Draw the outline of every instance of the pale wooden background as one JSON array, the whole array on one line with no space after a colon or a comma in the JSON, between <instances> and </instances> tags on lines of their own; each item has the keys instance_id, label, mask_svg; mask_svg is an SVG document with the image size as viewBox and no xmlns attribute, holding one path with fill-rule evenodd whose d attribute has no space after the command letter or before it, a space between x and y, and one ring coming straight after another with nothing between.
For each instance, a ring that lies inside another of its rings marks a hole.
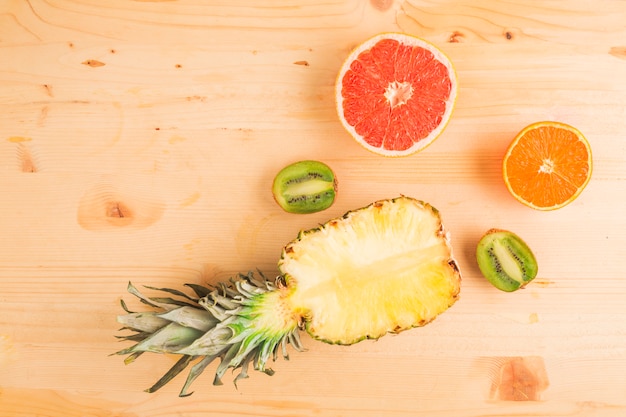
<instances>
[{"instance_id":1,"label":"pale wooden background","mask_svg":"<svg viewBox=\"0 0 626 417\"><path fill-rule=\"evenodd\" d=\"M626 234L626 1L543 1L309 0L243 1L1 0L0 5L0 397L0 416L382 416L626 416ZM230 383L213 388L210 370L196 382L193 397L178 399L182 377L152 396L143 392L174 362L169 356L145 355L129 367L110 353L123 347L113 337L119 327L114 320L127 283L179 287L186 282L216 282L257 267L273 275L281 248L302 228L309 228L351 209L403 193L428 201L442 212L464 277L461 301L428 327L347 347L328 346L303 337L308 353L293 352L290 361L277 360L273 378L255 372L236 389ZM436 43L455 63L460 83L456 112L443 136L423 153L401 159L384 159L362 149L342 130L334 109L333 84L342 60L357 43L381 31L405 31ZM594 152L595 168L592 180L578 200L560 211L543 213L524 207L507 194L499 173L502 153L513 136L527 124L545 119L571 123L587 135ZM525 290L510 295L496 291L480 277L472 255L479 236L491 226L515 230L533 247L540 262L539 278ZM307 216L285 214L271 201L270 182L281 166L308 157L331 164L340 180L339 196L331 210Z\"/></svg>"}]
</instances>

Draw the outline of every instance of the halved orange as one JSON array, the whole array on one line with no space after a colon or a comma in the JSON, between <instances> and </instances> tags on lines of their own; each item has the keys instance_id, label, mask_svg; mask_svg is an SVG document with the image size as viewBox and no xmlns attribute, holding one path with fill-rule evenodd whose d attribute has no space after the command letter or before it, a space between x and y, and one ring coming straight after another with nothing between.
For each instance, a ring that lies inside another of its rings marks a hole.
<instances>
[{"instance_id":1,"label":"halved orange","mask_svg":"<svg viewBox=\"0 0 626 417\"><path fill-rule=\"evenodd\" d=\"M455 72L449 59L435 46L419 38L401 33L382 33L371 38L355 48L342 65L337 78L335 94L338 115L343 125L356 141L370 151L385 156L405 156L421 150L434 141L443 131L451 116L457 93L457 82Z\"/></svg>"},{"instance_id":2,"label":"halved orange","mask_svg":"<svg viewBox=\"0 0 626 417\"><path fill-rule=\"evenodd\" d=\"M569 204L577 198L590 180L592 172L592 155L590 146L587 140L579 130L564 123L549 121L544 121L531 124L522 130L511 143L504 157L503 164L503 175L506 186L513 196L522 203L537 210L554 210Z\"/></svg>"}]
</instances>

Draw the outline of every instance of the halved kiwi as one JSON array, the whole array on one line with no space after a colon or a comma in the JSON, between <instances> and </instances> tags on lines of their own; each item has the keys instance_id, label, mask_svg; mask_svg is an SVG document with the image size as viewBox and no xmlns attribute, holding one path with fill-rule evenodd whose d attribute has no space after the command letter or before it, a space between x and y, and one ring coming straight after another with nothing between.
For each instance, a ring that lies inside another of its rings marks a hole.
<instances>
[{"instance_id":1,"label":"halved kiwi","mask_svg":"<svg viewBox=\"0 0 626 417\"><path fill-rule=\"evenodd\" d=\"M538 266L535 256L526 243L516 234L506 230L496 229L490 229L480 240L477 246L476 255L479 268L487 280L498 289L508 292L515 291L522 288L536 277L538 270Z\"/></svg>"},{"instance_id":2,"label":"halved kiwi","mask_svg":"<svg viewBox=\"0 0 626 417\"><path fill-rule=\"evenodd\" d=\"M311 160L304 160L289 165L280 170L274 180L272 190L274 199L283 210L292 213L302 214L318 212L327 209L333 204L337 190L337 182L333 170L322 162Z\"/></svg>"}]
</instances>

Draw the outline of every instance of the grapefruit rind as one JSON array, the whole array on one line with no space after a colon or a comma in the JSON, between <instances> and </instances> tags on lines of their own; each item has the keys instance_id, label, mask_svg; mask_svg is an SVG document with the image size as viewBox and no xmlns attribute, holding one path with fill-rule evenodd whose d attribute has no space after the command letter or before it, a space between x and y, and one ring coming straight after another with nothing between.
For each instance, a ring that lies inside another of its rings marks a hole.
<instances>
[{"instance_id":1,"label":"grapefruit rind","mask_svg":"<svg viewBox=\"0 0 626 417\"><path fill-rule=\"evenodd\" d=\"M414 36L402 33L389 32L381 33L370 38L353 49L344 61L337 76L335 84L335 97L337 113L344 129L364 148L376 154L388 157L400 157L414 154L424 149L434 142L446 128L451 117L456 103L458 84L456 71L450 60L440 49L430 42ZM351 64L362 52L370 49L380 41L385 39L392 39L404 44L421 47L431 52L437 60L447 68L451 84L450 93L446 102L445 111L438 126L425 137L416 142L406 150L390 150L370 145L345 119L343 109L342 81Z\"/></svg>"},{"instance_id":2,"label":"grapefruit rind","mask_svg":"<svg viewBox=\"0 0 626 417\"><path fill-rule=\"evenodd\" d=\"M571 203L578 198L589 182L591 178L593 169L593 164L592 151L589 143L585 136L579 130L572 126L561 122L549 121L541 121L530 124L520 131L510 144L505 153L502 164L503 179L508 190L515 199L526 206L541 211L551 211L559 209ZM575 193L571 195L568 199L561 203L550 206L539 206L525 199L516 192L512 186L508 178L507 162L513 150L522 138L530 131L545 126L549 126L562 129L567 130L575 134L584 145L587 151L588 172L584 183L578 187Z\"/></svg>"}]
</instances>

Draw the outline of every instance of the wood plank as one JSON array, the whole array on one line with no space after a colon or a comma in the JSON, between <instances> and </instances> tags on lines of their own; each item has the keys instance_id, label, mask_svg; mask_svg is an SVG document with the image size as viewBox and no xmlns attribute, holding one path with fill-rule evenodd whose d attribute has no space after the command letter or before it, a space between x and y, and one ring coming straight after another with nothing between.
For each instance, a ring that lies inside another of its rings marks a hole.
<instances>
[{"instance_id":1,"label":"wood plank","mask_svg":"<svg viewBox=\"0 0 626 417\"><path fill-rule=\"evenodd\" d=\"M624 265L625 254L626 150L622 136L626 128L626 3L618 1L516 1L340 0L199 2L194 0L158 1L29 0L0 3L0 301L0 417L221 415L228 416L407 416L460 417L542 415L623 416L626 411L626 325ZM440 210L463 275L461 300L429 326L351 346L331 346L303 337L307 351L273 363L273 377L254 372L238 385L211 386L213 365L196 383L193 397L178 399L183 375L155 394L142 393L176 360L170 356L145 355L128 367L113 353L126 345L116 340L120 298L140 307L125 291L127 284L182 288L183 283L214 283L258 267L272 276L282 247L302 229L311 228L350 209L402 194L426 200ZM340 126L334 104L334 79L344 58L357 43L382 31L404 31L436 43L455 63L460 87L455 113L443 136L424 152L407 158L385 159L361 149ZM588 138L594 153L594 177L578 200L559 211L544 213L523 207L508 194L501 178L501 158L510 140L527 124L548 118L576 125ZM494 290L479 274L473 251L482 233L493 226L517 231L533 247L540 264L539 277L524 290L510 295ZM276 172L286 164L304 158L328 162L339 178L339 196L330 210L306 216L286 215L273 201L269 187Z\"/></svg>"}]
</instances>

